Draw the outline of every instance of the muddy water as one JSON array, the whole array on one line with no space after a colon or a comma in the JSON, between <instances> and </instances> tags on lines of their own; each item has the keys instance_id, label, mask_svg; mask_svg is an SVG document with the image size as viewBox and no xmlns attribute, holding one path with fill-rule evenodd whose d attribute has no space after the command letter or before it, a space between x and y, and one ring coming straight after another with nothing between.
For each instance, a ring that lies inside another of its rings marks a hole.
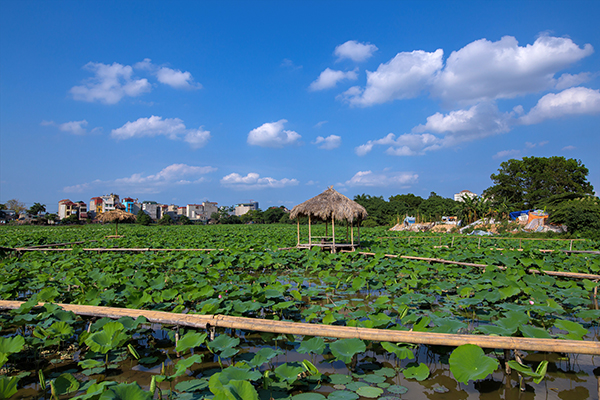
<instances>
[{"instance_id":1,"label":"muddy water","mask_svg":"<svg viewBox=\"0 0 600 400\"><path fill-rule=\"evenodd\" d=\"M335 361L330 354L319 355L301 354L294 350L301 343L302 337L275 337L271 334L263 334L239 331L232 332L228 330L216 334L228 334L240 338L240 353L231 360L223 361L223 368L238 360L249 359L262 347L267 346L282 350L283 354L277 356L261 367L261 372L287 362L300 362L308 358L324 375L341 374L352 376L353 381L361 381L375 370L385 367L397 370L397 375L378 385L385 391L381 396L390 399L410 399L453 400L476 399L513 399L517 400L538 399L561 399L566 400L597 399L600 382L600 357L581 355L565 355L553 353L533 353L523 357L523 362L535 368L541 360L549 361L547 377L539 384L535 384L531 378L525 378L520 391L518 373L505 374L503 352L491 353L501 362L501 368L485 379L465 385L457 382L449 371L448 360L452 348L419 346L415 352L416 358L410 362L424 363L429 367L430 377L420 383L412 379L405 379L400 370L408 365L408 360L398 361L393 355L387 354L376 344L370 344L366 352L357 356L355 367L349 367L339 361ZM160 347L169 343L169 330L155 329L152 335L157 341L153 347L148 347L142 357L152 356L158 358L154 363L144 365L130 358L119 363L119 368L110 370L107 375L102 374L87 376L80 373L81 369L76 364L79 359L79 353L72 354L73 358L56 364L45 369L47 380L66 372L71 372L81 382L93 379L100 381L107 379L119 382L138 382L143 388L148 389L153 375L160 374L164 363L167 374L172 373L174 364L179 358L173 346ZM179 378L172 383L173 388L177 383L194 378L207 377L222 369L214 355L205 351L203 364L194 364L193 370L188 370L187 375ZM50 394L41 390L39 383L31 383L16 394L12 399L49 399ZM343 387L324 384L313 391L326 395ZM390 384L406 387L406 393L399 395L386 391ZM600 340L600 332L598 327L592 327L586 340ZM283 393L275 391L262 395L272 395L275 400L298 392ZM164 381L160 386L165 398L170 386ZM210 395L207 389L203 394ZM31 371L33 375L37 375L36 371ZM378 384L368 383L374 387Z\"/></svg>"}]
</instances>

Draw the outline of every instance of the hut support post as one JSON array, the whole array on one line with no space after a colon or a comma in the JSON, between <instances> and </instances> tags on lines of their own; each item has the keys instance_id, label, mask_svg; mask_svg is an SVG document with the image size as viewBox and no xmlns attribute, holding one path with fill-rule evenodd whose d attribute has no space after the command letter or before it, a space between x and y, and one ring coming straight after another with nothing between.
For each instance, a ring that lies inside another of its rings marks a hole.
<instances>
[{"instance_id":1,"label":"hut support post","mask_svg":"<svg viewBox=\"0 0 600 400\"><path fill-rule=\"evenodd\" d=\"M354 245L353 228L353 223L352 221L350 225L351 235L351 240L352 248L354 251Z\"/></svg>"},{"instance_id":2,"label":"hut support post","mask_svg":"<svg viewBox=\"0 0 600 400\"><path fill-rule=\"evenodd\" d=\"M333 252L335 252L335 219L333 215L332 216L332 238L333 248Z\"/></svg>"},{"instance_id":3,"label":"hut support post","mask_svg":"<svg viewBox=\"0 0 600 400\"><path fill-rule=\"evenodd\" d=\"M312 243L311 228L311 217L309 213L308 218L308 224L309 224L308 228L309 244L309 249Z\"/></svg>"},{"instance_id":4,"label":"hut support post","mask_svg":"<svg viewBox=\"0 0 600 400\"><path fill-rule=\"evenodd\" d=\"M300 243L300 230L299 217L297 217L297 245L301 244Z\"/></svg>"},{"instance_id":5,"label":"hut support post","mask_svg":"<svg viewBox=\"0 0 600 400\"><path fill-rule=\"evenodd\" d=\"M345 242L347 243L349 239L349 229L348 222L346 219L346 238Z\"/></svg>"},{"instance_id":6,"label":"hut support post","mask_svg":"<svg viewBox=\"0 0 600 400\"><path fill-rule=\"evenodd\" d=\"M328 236L328 222L325 218L325 236Z\"/></svg>"}]
</instances>

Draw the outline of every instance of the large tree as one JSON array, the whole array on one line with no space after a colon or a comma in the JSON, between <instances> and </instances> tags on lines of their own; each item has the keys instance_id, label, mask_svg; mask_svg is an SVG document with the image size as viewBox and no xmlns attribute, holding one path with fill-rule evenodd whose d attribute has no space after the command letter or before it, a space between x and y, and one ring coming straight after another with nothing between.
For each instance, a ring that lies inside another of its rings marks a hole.
<instances>
[{"instance_id":1,"label":"large tree","mask_svg":"<svg viewBox=\"0 0 600 400\"><path fill-rule=\"evenodd\" d=\"M568 159L564 157L555 156L553 157L525 157L521 160L511 159L501 163L497 174L490 175L494 185L484 191L484 195L491 198L496 202L504 202L514 208L532 208L538 206L538 203L551 196L566 193L594 194L594 188L587 180L588 170L580 160Z\"/></svg>"},{"instance_id":2,"label":"large tree","mask_svg":"<svg viewBox=\"0 0 600 400\"><path fill-rule=\"evenodd\" d=\"M34 215L38 215L41 213L42 213L46 212L46 208L45 205L37 202L27 211L31 214Z\"/></svg>"},{"instance_id":3,"label":"large tree","mask_svg":"<svg viewBox=\"0 0 600 400\"><path fill-rule=\"evenodd\" d=\"M26 208L25 204L17 199L10 199L12 200L8 200L5 204L5 206L7 210L12 210L18 215L20 212L25 210Z\"/></svg>"}]
</instances>

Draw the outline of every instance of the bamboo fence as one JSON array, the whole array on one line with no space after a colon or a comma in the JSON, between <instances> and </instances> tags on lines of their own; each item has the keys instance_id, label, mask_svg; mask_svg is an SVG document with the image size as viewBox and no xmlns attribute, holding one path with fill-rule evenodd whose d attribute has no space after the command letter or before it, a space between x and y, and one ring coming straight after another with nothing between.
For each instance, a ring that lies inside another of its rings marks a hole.
<instances>
[{"instance_id":1,"label":"bamboo fence","mask_svg":"<svg viewBox=\"0 0 600 400\"><path fill-rule=\"evenodd\" d=\"M483 348L551 352L574 354L600 355L600 342L591 341L493 336L462 334L453 334L389 330L284 321L279 321L220 315L183 314L156 311L82 305L56 304L65 310L70 311L78 315L114 318L128 317L135 318L143 316L150 322L180 326L187 326L201 329L224 328L284 334L327 337L332 338L356 338L364 340L431 345L450 346L455 347L465 344L474 344ZM0 300L0 309L17 309L24 303L20 301Z\"/></svg>"}]
</instances>

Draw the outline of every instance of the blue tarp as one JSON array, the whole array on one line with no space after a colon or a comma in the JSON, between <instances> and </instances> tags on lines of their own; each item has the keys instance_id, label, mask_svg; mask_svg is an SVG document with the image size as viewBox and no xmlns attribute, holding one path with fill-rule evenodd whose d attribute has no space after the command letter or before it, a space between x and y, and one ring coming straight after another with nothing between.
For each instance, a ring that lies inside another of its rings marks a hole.
<instances>
[{"instance_id":1,"label":"blue tarp","mask_svg":"<svg viewBox=\"0 0 600 400\"><path fill-rule=\"evenodd\" d=\"M518 211L510 212L509 215L512 220L516 220L519 216L524 215L528 215L530 211L531 210L524 210L522 211Z\"/></svg>"},{"instance_id":2,"label":"blue tarp","mask_svg":"<svg viewBox=\"0 0 600 400\"><path fill-rule=\"evenodd\" d=\"M403 222L406 224L410 225L415 224L416 220L416 218L415 217L411 217L407 216L404 220Z\"/></svg>"}]
</instances>

